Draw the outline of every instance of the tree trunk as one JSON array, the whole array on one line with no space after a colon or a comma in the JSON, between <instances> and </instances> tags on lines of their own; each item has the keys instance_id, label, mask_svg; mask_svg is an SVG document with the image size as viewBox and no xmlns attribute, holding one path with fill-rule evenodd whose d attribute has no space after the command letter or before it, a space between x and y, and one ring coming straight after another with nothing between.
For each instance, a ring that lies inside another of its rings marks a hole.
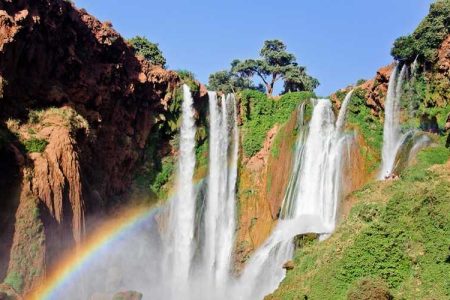
<instances>
[{"instance_id":1,"label":"tree trunk","mask_svg":"<svg viewBox=\"0 0 450 300\"><path fill-rule=\"evenodd\" d=\"M273 85L269 84L266 84L266 95L269 97L271 97L273 92Z\"/></svg>"}]
</instances>

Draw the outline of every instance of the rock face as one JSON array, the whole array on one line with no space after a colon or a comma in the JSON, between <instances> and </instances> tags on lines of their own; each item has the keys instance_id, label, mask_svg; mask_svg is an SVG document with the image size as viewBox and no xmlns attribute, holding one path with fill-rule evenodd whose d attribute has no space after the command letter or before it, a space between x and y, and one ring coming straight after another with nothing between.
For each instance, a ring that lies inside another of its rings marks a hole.
<instances>
[{"instance_id":1,"label":"rock face","mask_svg":"<svg viewBox=\"0 0 450 300\"><path fill-rule=\"evenodd\" d=\"M393 64L380 68L377 72L375 78L368 80L361 84L356 87L360 88L366 91L366 106L370 108L373 115L378 116L380 115L380 112L384 111L384 103L387 93L388 85L390 76L393 70L394 66ZM340 109L341 103L335 93L330 97L336 108ZM341 90L341 91L348 92L350 91L352 87L348 87Z\"/></svg>"},{"instance_id":2,"label":"rock face","mask_svg":"<svg viewBox=\"0 0 450 300\"><path fill-rule=\"evenodd\" d=\"M252 157L247 159L243 159L243 163L244 167L240 169L239 179L239 207L240 211L239 224L236 240L235 271L239 272L252 251L258 248L267 238L270 234L273 227L276 223L290 176L296 139L295 131L297 124L297 114L295 111L289 120L284 126L276 125L268 132L262 148L259 152Z\"/></svg>"},{"instance_id":3,"label":"rock face","mask_svg":"<svg viewBox=\"0 0 450 300\"><path fill-rule=\"evenodd\" d=\"M39 214L34 221L33 216L23 216L36 224L36 234L42 239L29 265L42 271L55 260L63 249L74 247L82 241L86 227L86 216L112 206L117 196L123 196L129 189L137 163L141 158L152 126L159 122L171 103L174 90L180 82L177 74L151 65L136 55L123 38L112 28L110 23L102 23L83 10L76 10L69 1L57 0L5 0L0 3L0 130L8 137L0 148L0 165L5 167L4 172L14 174L17 178L1 179L0 192L8 196L1 200L0 207L8 210L2 212L0 235L1 252L0 267L0 281L8 274L18 273L24 282L21 288L25 291L32 288L40 274L24 275L25 269L17 267L18 251L27 247L27 235L21 232L13 220L30 207L35 207ZM28 141L31 147L44 143L44 151L25 150L22 145ZM40 222L44 228L38 229Z\"/></svg>"}]
</instances>

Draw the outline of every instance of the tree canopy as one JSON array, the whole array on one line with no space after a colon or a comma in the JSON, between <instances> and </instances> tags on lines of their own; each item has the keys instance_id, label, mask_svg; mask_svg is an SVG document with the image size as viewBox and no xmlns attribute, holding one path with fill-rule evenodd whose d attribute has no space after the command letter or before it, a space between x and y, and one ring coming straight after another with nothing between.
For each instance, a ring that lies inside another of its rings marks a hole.
<instances>
[{"instance_id":1,"label":"tree canopy","mask_svg":"<svg viewBox=\"0 0 450 300\"><path fill-rule=\"evenodd\" d=\"M236 60L232 61L232 67L231 72L237 74L242 78L249 79L256 75L261 79L265 86L267 95L271 96L276 82L280 80L284 80L285 86L284 92L295 91L313 91L319 84L318 80L308 75L304 66L298 66L295 55L286 51L286 46L281 40L266 40L260 52L260 58L256 59Z\"/></svg>"},{"instance_id":2,"label":"tree canopy","mask_svg":"<svg viewBox=\"0 0 450 300\"><path fill-rule=\"evenodd\" d=\"M438 0L431 4L429 13L419 25L415 31L410 35L401 37L396 40L391 51L392 56L397 60L411 62L417 57L422 61L433 63L437 57L438 50L444 40L450 32L450 0Z\"/></svg>"},{"instance_id":3,"label":"tree canopy","mask_svg":"<svg viewBox=\"0 0 450 300\"><path fill-rule=\"evenodd\" d=\"M255 90L264 91L264 87L262 85L256 86L253 83L249 78L240 77L237 74L227 70L223 70L217 72L210 75L208 81L208 89L213 90L220 91L226 93L236 93L236 92L248 89Z\"/></svg>"},{"instance_id":4,"label":"tree canopy","mask_svg":"<svg viewBox=\"0 0 450 300\"><path fill-rule=\"evenodd\" d=\"M142 55L145 59L151 62L152 64L159 65L164 68L166 67L166 60L161 50L159 49L158 44L150 42L146 37L137 36L129 40L130 43L138 54Z\"/></svg>"}]
</instances>

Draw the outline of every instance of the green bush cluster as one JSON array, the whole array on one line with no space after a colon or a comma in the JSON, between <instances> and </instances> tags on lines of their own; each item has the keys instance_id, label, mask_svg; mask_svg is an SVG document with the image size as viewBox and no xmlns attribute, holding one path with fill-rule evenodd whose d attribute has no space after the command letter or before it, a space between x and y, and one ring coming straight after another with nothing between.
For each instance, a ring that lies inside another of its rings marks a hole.
<instances>
[{"instance_id":1,"label":"green bush cluster","mask_svg":"<svg viewBox=\"0 0 450 300\"><path fill-rule=\"evenodd\" d=\"M296 250L294 261L295 267L288 275L271 299L331 299L426 299L448 299L450 295L450 248L450 183L443 167L438 170L429 166L436 164L444 164L450 157L450 151L442 146L426 148L417 155L417 163L400 174L401 179L391 183L375 182L354 193L357 203L352 209L349 217L341 223L334 234L328 240L318 243L308 244ZM373 296L376 292L380 297L359 298L364 294Z\"/></svg>"},{"instance_id":2,"label":"green bush cluster","mask_svg":"<svg viewBox=\"0 0 450 300\"><path fill-rule=\"evenodd\" d=\"M269 98L264 93L253 90L243 90L238 96L241 102L241 114L243 122L243 149L246 156L250 157L256 154L261 148L268 132L276 123L281 124L285 123L301 102L309 99L315 97L314 93L310 92L297 92L284 94L278 99Z\"/></svg>"},{"instance_id":3,"label":"green bush cluster","mask_svg":"<svg viewBox=\"0 0 450 300\"><path fill-rule=\"evenodd\" d=\"M374 170L378 167L379 160L381 155L381 151L383 139L383 124L379 118L373 115L370 109L366 104L366 91L360 88L356 88L353 93L349 103L347 115L347 123L349 126L357 129L359 134L361 134L368 146L373 151L368 151L368 149L360 148L362 156L365 157L369 171L370 172ZM348 91L337 91L335 95L341 103L344 99Z\"/></svg>"},{"instance_id":4,"label":"green bush cluster","mask_svg":"<svg viewBox=\"0 0 450 300\"><path fill-rule=\"evenodd\" d=\"M353 92L348 108L348 123L356 125L360 130L360 132L370 147L378 151L381 151L382 144L383 138L383 125L379 118L378 118L372 114L370 108L366 104L366 91L358 88Z\"/></svg>"},{"instance_id":5,"label":"green bush cluster","mask_svg":"<svg viewBox=\"0 0 450 300\"><path fill-rule=\"evenodd\" d=\"M410 35L401 37L396 40L391 51L392 56L398 60L412 62L417 56L423 61L433 63L437 57L437 51L441 44L450 32L450 0L438 0L431 4L429 13L414 32Z\"/></svg>"},{"instance_id":6,"label":"green bush cluster","mask_svg":"<svg viewBox=\"0 0 450 300\"><path fill-rule=\"evenodd\" d=\"M4 281L4 283L10 286L17 292L21 292L24 284L22 276L20 273L13 271L8 274Z\"/></svg>"},{"instance_id":7,"label":"green bush cluster","mask_svg":"<svg viewBox=\"0 0 450 300\"><path fill-rule=\"evenodd\" d=\"M394 299L390 292L388 287L384 281L378 278L367 277L360 280L350 289L347 295L347 300L365 300L372 299L383 300L387 300Z\"/></svg>"},{"instance_id":8,"label":"green bush cluster","mask_svg":"<svg viewBox=\"0 0 450 300\"><path fill-rule=\"evenodd\" d=\"M31 137L31 138L23 142L24 145L26 150L28 153L32 153L37 152L35 153L40 153L44 152L46 147L48 144L48 142L47 141L43 139L39 139L35 137Z\"/></svg>"},{"instance_id":9,"label":"green bush cluster","mask_svg":"<svg viewBox=\"0 0 450 300\"><path fill-rule=\"evenodd\" d=\"M146 37L137 36L129 40L129 42L134 49L138 54L143 56L146 60L150 61L152 64L159 65L164 68L166 64L166 60L162 52L159 48L158 44L153 43L149 41Z\"/></svg>"},{"instance_id":10,"label":"green bush cluster","mask_svg":"<svg viewBox=\"0 0 450 300\"><path fill-rule=\"evenodd\" d=\"M187 85L188 85L192 93L196 93L199 92L200 88L200 87L197 81L196 80L195 75L193 72L186 70L178 70L176 71L181 80Z\"/></svg>"},{"instance_id":11,"label":"green bush cluster","mask_svg":"<svg viewBox=\"0 0 450 300\"><path fill-rule=\"evenodd\" d=\"M159 196L163 196L162 188L169 180L173 173L175 169L175 164L173 159L169 157L162 161L161 168L159 172L155 174L154 178L152 181L151 185L151 189L155 194Z\"/></svg>"}]
</instances>

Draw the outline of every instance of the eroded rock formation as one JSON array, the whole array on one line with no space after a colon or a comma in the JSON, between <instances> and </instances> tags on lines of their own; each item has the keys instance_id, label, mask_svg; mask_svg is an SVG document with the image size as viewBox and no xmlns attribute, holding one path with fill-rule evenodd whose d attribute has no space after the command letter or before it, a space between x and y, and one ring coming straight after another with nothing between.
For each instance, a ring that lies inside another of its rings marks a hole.
<instances>
[{"instance_id":1,"label":"eroded rock formation","mask_svg":"<svg viewBox=\"0 0 450 300\"><path fill-rule=\"evenodd\" d=\"M152 65L134 54L133 50L108 22L102 23L85 11L75 9L69 1L58 0L16 1L0 1L0 75L1 167L15 176L1 181L1 192L5 197L1 199L2 214L0 242L2 253L8 253L8 258L0 260L0 279L12 274L21 280L22 284L13 288L25 291L31 288L42 274L33 273L33 269L43 270L55 260L63 249L74 247L82 240L85 230L89 228L85 218L91 213L98 213L114 206L128 191L138 162L142 157L151 128L163 119L168 110L179 81L178 74ZM25 267L18 263L27 251L35 254L26 256L29 261ZM16 220L21 218L30 223L23 231ZM32 247L31 237L37 237L39 244ZM26 228L36 228L33 232L26 232Z\"/></svg>"}]
</instances>

